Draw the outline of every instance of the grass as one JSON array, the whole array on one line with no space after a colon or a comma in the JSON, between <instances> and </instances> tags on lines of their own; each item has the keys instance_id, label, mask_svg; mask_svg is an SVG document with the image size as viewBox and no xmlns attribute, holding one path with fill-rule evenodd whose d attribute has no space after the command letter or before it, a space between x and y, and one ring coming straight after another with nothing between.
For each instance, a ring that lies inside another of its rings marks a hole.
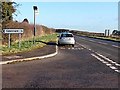
<instances>
[{"instance_id":1,"label":"grass","mask_svg":"<svg viewBox=\"0 0 120 90\"><path fill-rule=\"evenodd\" d=\"M18 42L14 42L12 43L10 48L7 47L9 46L3 46L5 45L0 46L0 50L1 50L3 55L7 55L21 52L25 52L33 50L39 48L44 47L46 44L45 43L50 42L56 42L57 38L57 34L50 34L43 36L39 37L35 37L35 41L36 41L34 45L33 42L33 38L32 38L28 40L22 40L21 43L21 48L19 48L19 43ZM44 43L42 43L42 42L46 42Z\"/></svg>"}]
</instances>

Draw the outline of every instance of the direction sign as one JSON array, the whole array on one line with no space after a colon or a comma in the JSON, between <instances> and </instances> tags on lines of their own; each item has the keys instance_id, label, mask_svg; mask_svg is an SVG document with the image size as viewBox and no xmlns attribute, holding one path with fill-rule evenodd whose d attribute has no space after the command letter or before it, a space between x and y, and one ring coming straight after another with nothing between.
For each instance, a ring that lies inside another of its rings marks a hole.
<instances>
[{"instance_id":1,"label":"direction sign","mask_svg":"<svg viewBox=\"0 0 120 90\"><path fill-rule=\"evenodd\" d=\"M24 30L22 29L3 29L3 33L12 34L16 34L14 33L18 34L23 33Z\"/></svg>"},{"instance_id":2,"label":"direction sign","mask_svg":"<svg viewBox=\"0 0 120 90\"><path fill-rule=\"evenodd\" d=\"M21 44L20 46L21 42L20 40L21 38L21 34L22 34L24 30L22 29L3 29L3 31L2 32L6 34L9 34L8 43L8 47L10 48L11 43L10 36L11 38L11 34L19 34L19 48L21 48Z\"/></svg>"}]
</instances>

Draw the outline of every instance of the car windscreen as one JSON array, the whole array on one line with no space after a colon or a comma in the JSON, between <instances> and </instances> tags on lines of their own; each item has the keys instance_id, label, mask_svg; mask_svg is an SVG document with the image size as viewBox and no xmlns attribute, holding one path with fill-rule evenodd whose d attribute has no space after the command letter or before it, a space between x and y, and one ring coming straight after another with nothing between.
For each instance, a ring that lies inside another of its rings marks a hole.
<instances>
[{"instance_id":1,"label":"car windscreen","mask_svg":"<svg viewBox=\"0 0 120 90\"><path fill-rule=\"evenodd\" d=\"M73 35L71 34L62 34L61 37L73 37Z\"/></svg>"}]
</instances>

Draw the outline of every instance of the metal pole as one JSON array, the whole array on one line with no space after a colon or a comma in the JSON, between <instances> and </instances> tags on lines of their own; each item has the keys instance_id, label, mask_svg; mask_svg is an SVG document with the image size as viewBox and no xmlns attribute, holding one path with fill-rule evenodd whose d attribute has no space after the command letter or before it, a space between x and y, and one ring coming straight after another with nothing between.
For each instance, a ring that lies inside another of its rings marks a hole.
<instances>
[{"instance_id":1,"label":"metal pole","mask_svg":"<svg viewBox=\"0 0 120 90\"><path fill-rule=\"evenodd\" d=\"M10 32L9 34L8 45L9 49L10 47L11 42L10 39Z\"/></svg>"},{"instance_id":2,"label":"metal pole","mask_svg":"<svg viewBox=\"0 0 120 90\"><path fill-rule=\"evenodd\" d=\"M110 30L108 28L108 38L110 35Z\"/></svg>"},{"instance_id":3,"label":"metal pole","mask_svg":"<svg viewBox=\"0 0 120 90\"><path fill-rule=\"evenodd\" d=\"M107 29L105 29L105 36L107 36Z\"/></svg>"},{"instance_id":4,"label":"metal pole","mask_svg":"<svg viewBox=\"0 0 120 90\"><path fill-rule=\"evenodd\" d=\"M21 47L21 34L19 34L19 50Z\"/></svg>"},{"instance_id":5,"label":"metal pole","mask_svg":"<svg viewBox=\"0 0 120 90\"><path fill-rule=\"evenodd\" d=\"M34 41L33 43L35 44L35 33L36 35L35 31L36 33L35 22L35 9L34 12L34 39L33 37Z\"/></svg>"}]
</instances>

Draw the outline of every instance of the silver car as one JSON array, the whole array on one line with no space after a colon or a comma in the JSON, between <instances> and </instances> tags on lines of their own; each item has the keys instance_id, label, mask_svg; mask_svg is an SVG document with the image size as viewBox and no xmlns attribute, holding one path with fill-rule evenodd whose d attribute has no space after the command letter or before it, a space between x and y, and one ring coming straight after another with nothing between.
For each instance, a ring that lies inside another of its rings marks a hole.
<instances>
[{"instance_id":1,"label":"silver car","mask_svg":"<svg viewBox=\"0 0 120 90\"><path fill-rule=\"evenodd\" d=\"M72 33L64 32L66 33L61 33L59 36L58 41L58 45L64 45L62 44L67 45L72 45L74 48L75 42L75 41L74 37Z\"/></svg>"}]
</instances>

